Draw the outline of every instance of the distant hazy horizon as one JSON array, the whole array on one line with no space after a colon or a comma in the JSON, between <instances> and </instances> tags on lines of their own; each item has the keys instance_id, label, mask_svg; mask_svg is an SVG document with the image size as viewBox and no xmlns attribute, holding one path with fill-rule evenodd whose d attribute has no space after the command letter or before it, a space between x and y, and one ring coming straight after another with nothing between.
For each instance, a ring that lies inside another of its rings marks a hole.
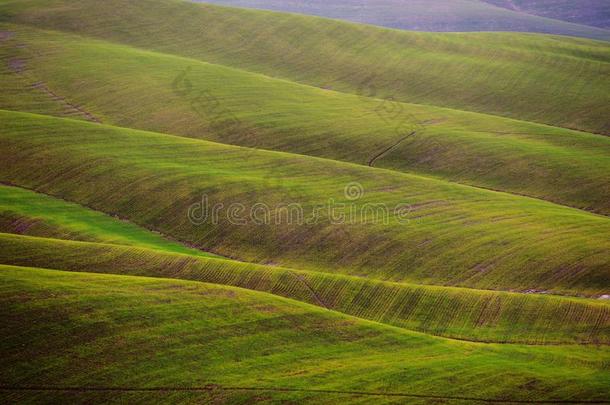
<instances>
[{"instance_id":1,"label":"distant hazy horizon","mask_svg":"<svg viewBox=\"0 0 610 405\"><path fill-rule=\"evenodd\" d=\"M574 4L569 4L564 0L377 0L193 0L198 2L229 6L251 8L305 14L369 24L398 29L441 32L504 31L531 32L575 36L610 41L610 3L597 0L587 0Z\"/></svg>"}]
</instances>

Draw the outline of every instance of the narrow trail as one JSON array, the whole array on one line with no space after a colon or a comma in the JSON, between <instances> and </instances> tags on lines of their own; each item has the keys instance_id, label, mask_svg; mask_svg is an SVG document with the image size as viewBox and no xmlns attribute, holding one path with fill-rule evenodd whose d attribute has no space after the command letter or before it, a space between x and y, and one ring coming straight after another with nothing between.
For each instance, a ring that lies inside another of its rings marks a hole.
<instances>
[{"instance_id":1,"label":"narrow trail","mask_svg":"<svg viewBox=\"0 0 610 405\"><path fill-rule=\"evenodd\" d=\"M84 118L88 121L96 123L102 123L102 121L85 109L77 105L70 102L50 89L42 80L29 85L29 87L43 92L56 102L63 104L68 114L72 113ZM485 190L505 193L518 196L526 197L555 204L565 207L576 209L608 218L610 214L606 214L597 210L572 206L547 198L538 197L513 191L489 188L489 187L444 179L446 181L451 183L464 185ZM366 164L370 167L374 167L378 160L381 159L407 139L418 134L417 130L412 132L403 137L396 142L372 157ZM8 61L10 70L27 80L29 80L28 76L27 61L21 58L13 58ZM419 123L424 125L424 130L426 125L433 125L444 121L444 119L437 119ZM2 38L7 39L12 37L14 33L6 32L2 32ZM410 173L407 171L393 170L399 173ZM237 260L240 260L234 257L230 257L225 254L223 256ZM419 173L417 174L426 176L426 174ZM607 136L605 133L599 135Z\"/></svg>"},{"instance_id":2,"label":"narrow trail","mask_svg":"<svg viewBox=\"0 0 610 405\"><path fill-rule=\"evenodd\" d=\"M609 343L601 342L541 342L525 341L487 340L461 337L446 334L432 333L428 331L415 328L411 329L372 319L360 317L334 308L326 303L317 293L307 280L296 272L287 268L283 268L291 274L309 291L315 302L310 304L343 314L365 320L379 323L388 326L394 326L406 330L440 338L479 344L495 344L529 346L562 346L571 345L586 346L590 345L603 346L609 346ZM166 239L200 251L220 255L210 250L205 250L176 239L170 236L148 227L132 222L128 219L101 211L91 207L32 189L13 184L5 181L0 181L0 185L20 188L64 201L106 215L112 216L122 221L127 222L159 235ZM267 291L248 288L253 291L259 291L286 298L293 299L297 301L306 302L293 297L276 294ZM253 263L226 256L221 256L215 259L226 259L248 264ZM232 284L226 284L202 280L190 280L221 285L229 286ZM583 298L574 296L557 295L562 297ZM444 287L446 286L432 285L436 287ZM497 292L499 290L484 290ZM514 292L520 294L526 294L523 292ZM364 280L377 281L366 278ZM128 247L130 245L118 245Z\"/></svg>"},{"instance_id":3,"label":"narrow trail","mask_svg":"<svg viewBox=\"0 0 610 405\"><path fill-rule=\"evenodd\" d=\"M76 116L81 117L90 122L101 124L101 120L96 117L91 113L83 108L69 101L65 98L59 95L50 89L47 84L41 81L36 81L32 83L27 74L27 65L25 60L17 58L9 59L9 68L16 74L20 76L30 83L26 86L33 90L38 90L45 94L55 102L61 105L68 116Z\"/></svg>"},{"instance_id":4,"label":"narrow trail","mask_svg":"<svg viewBox=\"0 0 610 405\"><path fill-rule=\"evenodd\" d=\"M398 146L404 141L410 137L416 135L417 131L414 131L403 137L393 144L379 153L373 157L368 161L368 165L369 167L373 167L377 160L383 157L389 153L392 150Z\"/></svg>"},{"instance_id":5,"label":"narrow trail","mask_svg":"<svg viewBox=\"0 0 610 405\"><path fill-rule=\"evenodd\" d=\"M332 310L332 308L328 305L322 299L316 292L313 288L307 281L304 277L300 275L293 271L290 271L290 275L291 274L305 286L314 298L318 305L319 306L326 308L328 310Z\"/></svg>"},{"instance_id":6,"label":"narrow trail","mask_svg":"<svg viewBox=\"0 0 610 405\"><path fill-rule=\"evenodd\" d=\"M31 88L40 90L57 102L63 104L66 109L84 117L91 122L98 123L102 122L91 113L81 107L74 104L68 101L68 100L52 91L44 82L39 82L32 83Z\"/></svg>"},{"instance_id":7,"label":"narrow trail","mask_svg":"<svg viewBox=\"0 0 610 405\"><path fill-rule=\"evenodd\" d=\"M238 386L223 386L215 384L209 384L201 387L107 387L101 386L65 387L43 386L16 386L4 385L0 386L0 391L80 392L138 392L145 393L156 392L160 393L169 392L194 392L211 393L223 391L233 391L282 392L309 393L335 395L366 396L375 397L396 397L420 399L478 402L487 403L520 404L610 404L610 401L598 400L562 400L558 399L542 400L521 400L495 399L460 396L444 396L440 395L397 392L363 391L354 390L306 389L282 387L260 387Z\"/></svg>"},{"instance_id":8,"label":"narrow trail","mask_svg":"<svg viewBox=\"0 0 610 405\"><path fill-rule=\"evenodd\" d=\"M96 117L91 113L83 108L69 101L65 98L52 91L46 83L42 81L37 81L33 73L30 73L27 64L28 60L32 58L31 56L14 56L7 59L7 64L10 71L24 79L29 84L25 85L30 89L40 91L48 96L55 102L61 104L66 114L74 116L80 116L90 122L101 123L101 120ZM15 33L8 31L0 31L0 42L8 41L15 37ZM11 45L12 46L27 48L25 45L21 44Z\"/></svg>"},{"instance_id":9,"label":"narrow trail","mask_svg":"<svg viewBox=\"0 0 610 405\"><path fill-rule=\"evenodd\" d=\"M470 183L453 181L448 179L442 179L446 182L470 187L483 190L497 192L547 202L564 207L578 210L608 218L610 215L595 209L567 205L559 201L552 200L553 199L530 195L516 191L498 189ZM417 135L417 131L413 131L399 140L370 159L367 164L369 167L373 167L377 161L385 156L407 139L413 136ZM409 173L411 172L389 169L401 173ZM412 172L421 175L426 176L428 175L416 172Z\"/></svg>"}]
</instances>

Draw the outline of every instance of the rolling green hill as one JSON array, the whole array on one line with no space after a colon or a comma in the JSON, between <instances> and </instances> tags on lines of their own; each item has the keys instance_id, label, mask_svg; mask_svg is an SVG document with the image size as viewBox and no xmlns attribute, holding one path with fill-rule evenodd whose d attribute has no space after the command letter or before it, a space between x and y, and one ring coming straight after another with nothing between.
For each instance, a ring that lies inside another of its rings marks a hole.
<instances>
[{"instance_id":1,"label":"rolling green hill","mask_svg":"<svg viewBox=\"0 0 610 405\"><path fill-rule=\"evenodd\" d=\"M4 320L0 328L3 338L0 348L4 366L13 372L0 376L3 398L15 401L47 401L52 394L80 402L101 401L110 397L116 402L132 399L142 390L137 400L160 402L192 401L241 402L263 395L269 400L290 399L300 402L334 403L338 401L392 403L402 400L428 401L448 397L512 400L605 400L609 376L604 369L609 352L598 348L578 346L536 347L479 344L435 338L349 317L308 305L260 293L199 283L109 275L80 274L49 270L0 266L0 312ZM25 351L17 345L25 340L29 343ZM451 378L452 384L435 383ZM200 386L199 391L180 391ZM31 391L10 388L32 387ZM383 396L388 393L395 393L403 396ZM71 391L62 387L81 387ZM23 323L24 316L32 321Z\"/></svg>"},{"instance_id":2,"label":"rolling green hill","mask_svg":"<svg viewBox=\"0 0 610 405\"><path fill-rule=\"evenodd\" d=\"M0 403L310 403L314 404L361 403L606 403L610 387L610 42L550 35L507 33L429 33L402 31L308 16L198 4L180 0L0 0L0 373ZM441 2L471 16L491 10L515 23L545 21L556 28L570 25L493 7L476 0L433 0L380 0L378 8L409 1L432 12ZM495 24L492 18L475 23Z\"/></svg>"},{"instance_id":3,"label":"rolling green hill","mask_svg":"<svg viewBox=\"0 0 610 405\"><path fill-rule=\"evenodd\" d=\"M266 292L304 302L358 317L429 334L470 341L543 345L572 344L610 344L610 306L606 301L535 294L510 293L481 290L382 282L370 279L252 264L223 259L197 257L165 253L146 249L102 244L65 241L4 234L0 234L0 263L4 264L31 267L45 266L65 270L181 279L233 286Z\"/></svg>"},{"instance_id":4,"label":"rolling green hill","mask_svg":"<svg viewBox=\"0 0 610 405\"><path fill-rule=\"evenodd\" d=\"M606 293L608 274L608 236L610 225L608 218L532 199L468 187L422 177L286 153L258 151L166 135L117 128L78 121L2 111L0 122L0 152L7 158L0 162L0 180L53 195L120 217L220 255L261 263L274 263L290 267L367 276L380 279L492 289L545 290L592 295ZM350 200L349 185L355 181L361 198ZM198 220L205 195L208 217ZM265 204L262 219L257 213L256 204ZM297 203L301 210L288 209Z\"/></svg>"},{"instance_id":5,"label":"rolling green hill","mask_svg":"<svg viewBox=\"0 0 610 405\"><path fill-rule=\"evenodd\" d=\"M146 247L163 251L181 253L199 256L216 256L197 249L190 249L180 244L165 239L157 234L147 231L132 224L85 208L72 203L60 200L20 188L0 185L0 230L10 233L86 241L94 241L131 246Z\"/></svg>"},{"instance_id":6,"label":"rolling green hill","mask_svg":"<svg viewBox=\"0 0 610 405\"><path fill-rule=\"evenodd\" d=\"M224 143L304 154L422 174L457 182L532 196L604 214L610 213L610 138L487 115L361 97L315 88L213 64L96 41L55 32L34 30L19 26L5 25L0 28L15 34L0 47L0 54L9 62L22 61L23 70L16 74L8 62L1 75L8 88L0 98L1 108L101 121L110 124L211 140ZM65 64L65 59L79 62Z\"/></svg>"},{"instance_id":7,"label":"rolling green hill","mask_svg":"<svg viewBox=\"0 0 610 405\"><path fill-rule=\"evenodd\" d=\"M609 135L608 121L610 98L606 78L609 71L610 47L608 43L573 38L505 33L440 34L409 32L357 25L313 17L188 3L181 0L109 0L102 3L91 0L3 0L0 4L1 21L63 31L225 65L325 88L378 97L487 113Z\"/></svg>"},{"instance_id":8,"label":"rolling green hill","mask_svg":"<svg viewBox=\"0 0 610 405\"><path fill-rule=\"evenodd\" d=\"M0 186L0 232L104 243L74 243L52 239L42 239L0 234L0 263L33 267L49 267L69 270L180 278L235 286L267 292L335 310L359 317L436 335L476 341L517 342L540 344L575 343L609 343L610 307L603 301L566 298L534 294L518 294L469 289L421 286L410 284L381 282L377 280L258 265L228 260L201 260L195 256L214 257L210 254L169 242L154 233L72 203L16 187ZM436 307L431 314L430 306Z\"/></svg>"}]
</instances>

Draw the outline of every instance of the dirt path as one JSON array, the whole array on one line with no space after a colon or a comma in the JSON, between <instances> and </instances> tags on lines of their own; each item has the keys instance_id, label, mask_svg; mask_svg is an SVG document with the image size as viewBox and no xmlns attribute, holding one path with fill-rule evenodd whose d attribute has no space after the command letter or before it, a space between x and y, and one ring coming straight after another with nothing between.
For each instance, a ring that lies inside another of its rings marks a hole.
<instances>
[{"instance_id":1,"label":"dirt path","mask_svg":"<svg viewBox=\"0 0 610 405\"><path fill-rule=\"evenodd\" d=\"M88 121L96 123L101 123L101 121L91 113L83 108L75 104L70 102L65 98L52 91L45 82L41 81L31 82L36 79L32 77L33 75L28 73L27 62L27 58L20 56L16 56L14 57L10 57L6 62L10 71L24 79L28 83L32 83L25 86L31 89L41 91L51 98L54 101L62 105L66 114L79 116L84 118ZM14 37L14 33L7 31L0 31L0 42L8 41ZM17 47L25 47L25 45L19 45L18 43ZM8 45L12 47L16 45Z\"/></svg>"},{"instance_id":2,"label":"dirt path","mask_svg":"<svg viewBox=\"0 0 610 405\"><path fill-rule=\"evenodd\" d=\"M381 397L396 397L420 399L476 402L489 403L537 404L610 404L610 401L596 400L521 400L493 399L459 396L448 396L395 392L344 390L305 389L282 387L255 387L223 386L215 384L209 384L201 387L104 387L100 386L66 387L42 386L0 386L0 391L25 391L78 392L200 392L237 391L299 392L320 394Z\"/></svg>"},{"instance_id":3,"label":"dirt path","mask_svg":"<svg viewBox=\"0 0 610 405\"><path fill-rule=\"evenodd\" d=\"M416 135L416 131L413 131L407 135L398 140L398 141L390 146L371 158L368 163L368 167L373 167L377 160L383 157L388 154L388 153L399 145L404 141L410 137Z\"/></svg>"},{"instance_id":4,"label":"dirt path","mask_svg":"<svg viewBox=\"0 0 610 405\"><path fill-rule=\"evenodd\" d=\"M169 241L181 244L186 247L192 248L200 251L217 255L221 259L227 259L240 262L240 263L253 264L237 257L233 257L217 252L212 249L206 249L175 238L145 225L136 223L127 218L118 215L105 212L89 206L80 204L73 201L67 200L59 196L49 194L30 188L20 186L7 181L0 181L0 185L24 189L53 198L57 199L109 216L113 217L121 221L126 222L159 235ZM450 335L433 333L416 329L402 328L404 329L424 333L428 335L453 340L473 343L486 344L497 344L529 346L538 346L589 345L608 346L608 343L592 342L544 342L518 341L471 339ZM294 271L284 268L294 276L310 293L315 303L310 304L347 315L356 317L366 320L372 320L367 318L363 318L335 309L321 298L314 289L303 276ZM584 298L590 298L592 297L551 294L561 297ZM262 290L250 289L254 291L262 291L273 295L287 297ZM534 292L518 291L513 291L516 293L525 294ZM216 282L211 282L214 284L231 286L231 284L220 284ZM374 281L379 281L374 279L369 279L365 277L364 279ZM383 324L393 326L384 322L379 322ZM129 247L129 245L119 245L122 246ZM200 281L209 283L211 281ZM487 291L497 291L495 290L484 290ZM602 299L600 296L595 298Z\"/></svg>"},{"instance_id":5,"label":"dirt path","mask_svg":"<svg viewBox=\"0 0 610 405\"><path fill-rule=\"evenodd\" d=\"M85 117L88 121L98 123L102 122L92 114L86 110L70 102L63 97L58 95L54 92L43 82L37 82L33 84L32 83L31 88L40 90L45 93L49 96L55 101L59 103L63 104L66 110L77 114Z\"/></svg>"},{"instance_id":6,"label":"dirt path","mask_svg":"<svg viewBox=\"0 0 610 405\"><path fill-rule=\"evenodd\" d=\"M302 276L293 271L290 271L291 274L305 286L314 298L318 305L319 306L323 307L329 310L333 309L329 307L315 291L312 286L308 283L306 279Z\"/></svg>"},{"instance_id":7,"label":"dirt path","mask_svg":"<svg viewBox=\"0 0 610 405\"><path fill-rule=\"evenodd\" d=\"M458 184L484 190L508 194L548 202L557 205L565 207L584 211L593 214L605 217L610 217L610 215L587 207L579 207L568 205L562 202L547 198L521 193L517 191L505 190L469 183L464 181L458 182L446 179L447 182ZM368 161L368 166L373 168L377 161L385 156L407 139L413 136L417 135L417 131L413 131L400 139L395 143L374 156ZM521 134L528 135L523 133L505 132L495 132L502 134L514 134L519 135ZM428 121L429 124L432 121ZM398 169L397 172L401 172Z\"/></svg>"}]
</instances>

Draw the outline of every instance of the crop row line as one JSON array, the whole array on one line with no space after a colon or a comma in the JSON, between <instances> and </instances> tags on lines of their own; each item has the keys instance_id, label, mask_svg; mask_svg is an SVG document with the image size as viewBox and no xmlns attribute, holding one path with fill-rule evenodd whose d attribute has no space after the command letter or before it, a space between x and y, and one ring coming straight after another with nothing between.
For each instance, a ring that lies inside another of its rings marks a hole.
<instances>
[{"instance_id":1,"label":"crop row line","mask_svg":"<svg viewBox=\"0 0 610 405\"><path fill-rule=\"evenodd\" d=\"M541 404L608 404L610 401L598 400L564 400L560 399L538 400L519 400L483 398L460 396L447 396L428 394L421 394L397 392L384 392L349 390L315 389L278 387L223 386L215 384L208 384L204 386L194 387L123 387L88 386L77 387L73 386L60 387L56 386L0 386L0 391L38 391L69 392L204 392L227 391L262 391L307 393L363 396L392 397L431 399L458 401L469 401L489 403Z\"/></svg>"}]
</instances>

